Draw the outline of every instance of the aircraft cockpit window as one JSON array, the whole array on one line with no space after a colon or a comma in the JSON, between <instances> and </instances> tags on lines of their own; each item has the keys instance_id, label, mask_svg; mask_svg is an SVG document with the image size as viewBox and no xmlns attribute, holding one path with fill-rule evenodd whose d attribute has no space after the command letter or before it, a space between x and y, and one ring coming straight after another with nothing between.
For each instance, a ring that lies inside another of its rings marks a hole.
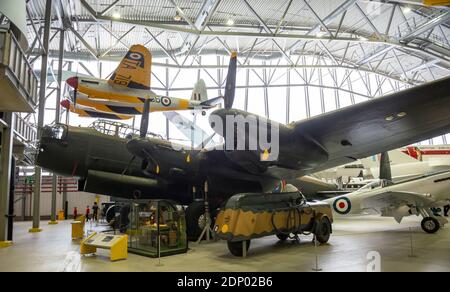
<instances>
[{"instance_id":1,"label":"aircraft cockpit window","mask_svg":"<svg viewBox=\"0 0 450 292\"><path fill-rule=\"evenodd\" d=\"M371 190L379 187L382 186L382 181L375 181L373 182L372 182L366 185L358 190L360 192L364 192L369 191Z\"/></svg>"},{"instance_id":2,"label":"aircraft cockpit window","mask_svg":"<svg viewBox=\"0 0 450 292\"><path fill-rule=\"evenodd\" d=\"M62 140L65 139L67 132L67 127L63 125L58 125L48 128L46 128L43 133L43 136L46 137L58 140Z\"/></svg>"}]
</instances>

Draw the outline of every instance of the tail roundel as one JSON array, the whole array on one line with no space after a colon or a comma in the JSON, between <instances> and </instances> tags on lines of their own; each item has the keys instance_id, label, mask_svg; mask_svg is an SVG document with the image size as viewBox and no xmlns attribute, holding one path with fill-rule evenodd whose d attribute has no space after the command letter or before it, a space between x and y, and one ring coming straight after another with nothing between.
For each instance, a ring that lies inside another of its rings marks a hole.
<instances>
[{"instance_id":1,"label":"tail roundel","mask_svg":"<svg viewBox=\"0 0 450 292\"><path fill-rule=\"evenodd\" d=\"M152 55L148 49L141 45L133 45L130 49L121 62L116 70L113 74L108 82L110 85L124 87L134 89L150 90L151 76Z\"/></svg>"},{"instance_id":2,"label":"tail roundel","mask_svg":"<svg viewBox=\"0 0 450 292\"><path fill-rule=\"evenodd\" d=\"M205 82L203 79L201 79L195 84L194 91L193 89L191 100L194 101L204 102L208 100L207 90Z\"/></svg>"}]
</instances>

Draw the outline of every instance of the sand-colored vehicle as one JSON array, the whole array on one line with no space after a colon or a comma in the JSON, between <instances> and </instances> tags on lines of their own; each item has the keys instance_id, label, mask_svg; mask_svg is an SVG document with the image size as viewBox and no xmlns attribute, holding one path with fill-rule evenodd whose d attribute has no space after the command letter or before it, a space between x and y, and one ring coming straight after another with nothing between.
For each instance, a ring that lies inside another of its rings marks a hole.
<instances>
[{"instance_id":1,"label":"sand-colored vehicle","mask_svg":"<svg viewBox=\"0 0 450 292\"><path fill-rule=\"evenodd\" d=\"M274 193L264 194L256 193L239 194L234 196L229 199L218 215L214 226L214 230L219 238L227 240L229 251L236 256L243 256L248 250L252 239L275 235L281 240L287 240L291 235L295 236L301 234L314 234L318 242L322 244L328 242L332 231L332 227L333 219L331 207L328 203L316 201L312 202L308 202L300 192L294 192L290 193Z\"/></svg>"}]
</instances>

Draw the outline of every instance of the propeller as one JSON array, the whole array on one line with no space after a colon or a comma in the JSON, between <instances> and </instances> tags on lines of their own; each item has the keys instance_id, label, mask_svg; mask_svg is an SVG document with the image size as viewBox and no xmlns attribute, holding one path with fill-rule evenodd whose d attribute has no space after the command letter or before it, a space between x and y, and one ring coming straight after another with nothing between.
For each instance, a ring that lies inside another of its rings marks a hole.
<instances>
[{"instance_id":1,"label":"propeller","mask_svg":"<svg viewBox=\"0 0 450 292\"><path fill-rule=\"evenodd\" d=\"M142 139L146 138L148 130L149 123L150 107L151 100L150 99L146 99L144 103L144 109L142 115L140 130L140 139ZM145 158L142 162L141 169L145 170L149 169L149 164L151 164L154 168L152 172L159 174L160 170L159 164L155 158L145 149L146 148L140 150L146 155L146 160Z\"/></svg>"},{"instance_id":2,"label":"propeller","mask_svg":"<svg viewBox=\"0 0 450 292\"><path fill-rule=\"evenodd\" d=\"M389 152L383 152L382 154L381 152L380 165L380 171L379 178L383 180L388 180L386 181L392 182L392 175L391 170L390 159L388 153Z\"/></svg>"},{"instance_id":3,"label":"propeller","mask_svg":"<svg viewBox=\"0 0 450 292\"><path fill-rule=\"evenodd\" d=\"M142 114L142 116L139 135L141 140L142 139L146 138L148 131L149 122L150 106L150 99L146 99L144 103L144 110ZM133 155L127 166L122 173L123 175L127 173L129 170L132 164L136 158L136 154L133 154ZM143 149L142 150L146 155L150 157L150 160L152 160L152 162L156 162L152 156L147 152ZM144 168L144 165L148 164L148 161L144 160L142 162L142 168ZM135 139L128 141L129 144L135 142L136 142Z\"/></svg>"},{"instance_id":4,"label":"propeller","mask_svg":"<svg viewBox=\"0 0 450 292\"><path fill-rule=\"evenodd\" d=\"M141 124L140 129L140 138L145 138L147 134L148 130L149 122L150 104L150 99L146 99L144 105L144 110L142 114Z\"/></svg>"},{"instance_id":5,"label":"propeller","mask_svg":"<svg viewBox=\"0 0 450 292\"><path fill-rule=\"evenodd\" d=\"M237 52L233 52L231 55L228 72L226 85L224 98L225 102L225 109L231 109L233 106L235 97L236 87L236 79L237 73L236 75L237 67Z\"/></svg>"}]
</instances>

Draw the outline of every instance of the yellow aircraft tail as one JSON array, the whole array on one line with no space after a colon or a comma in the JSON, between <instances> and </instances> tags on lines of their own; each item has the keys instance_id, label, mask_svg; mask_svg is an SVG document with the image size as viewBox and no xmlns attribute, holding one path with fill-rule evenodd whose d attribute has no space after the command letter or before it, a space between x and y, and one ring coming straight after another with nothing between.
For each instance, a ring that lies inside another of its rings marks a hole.
<instances>
[{"instance_id":1,"label":"yellow aircraft tail","mask_svg":"<svg viewBox=\"0 0 450 292\"><path fill-rule=\"evenodd\" d=\"M152 55L148 49L141 45L135 45L131 47L131 48L119 65L119 66L113 74L108 82L111 85L125 87L132 89L137 89L150 90L151 76Z\"/></svg>"}]
</instances>

